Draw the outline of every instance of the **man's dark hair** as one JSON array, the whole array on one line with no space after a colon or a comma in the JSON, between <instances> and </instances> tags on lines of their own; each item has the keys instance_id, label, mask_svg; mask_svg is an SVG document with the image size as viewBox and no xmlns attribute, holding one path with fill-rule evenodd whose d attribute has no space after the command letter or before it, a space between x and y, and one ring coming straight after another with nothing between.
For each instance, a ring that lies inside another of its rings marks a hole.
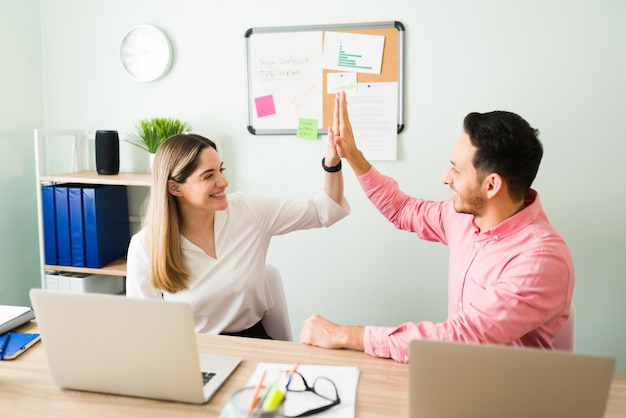
<instances>
[{"instance_id":1,"label":"man's dark hair","mask_svg":"<svg viewBox=\"0 0 626 418\"><path fill-rule=\"evenodd\" d=\"M514 113L503 111L495 111L486 113L469 113L464 119L464 132L469 135L471 143L477 148L473 161L474 166L480 179L492 172L499 174L507 183L510 197L515 200L523 199L528 192L537 173L543 153L543 147L538 138L539 131L530 126L528 122L518 115Z\"/></svg>"}]
</instances>

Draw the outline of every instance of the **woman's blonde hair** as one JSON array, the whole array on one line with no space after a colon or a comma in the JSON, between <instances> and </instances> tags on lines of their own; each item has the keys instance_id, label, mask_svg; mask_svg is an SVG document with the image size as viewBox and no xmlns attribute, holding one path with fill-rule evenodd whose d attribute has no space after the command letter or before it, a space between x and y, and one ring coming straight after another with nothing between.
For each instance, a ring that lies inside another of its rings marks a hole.
<instances>
[{"instance_id":1,"label":"woman's blonde hair","mask_svg":"<svg viewBox=\"0 0 626 418\"><path fill-rule=\"evenodd\" d=\"M147 239L149 250L151 283L154 288L173 293L186 289L191 278L191 274L183 256L180 237L180 214L177 198L168 192L168 181L172 180L178 183L184 183L197 167L200 153L207 147L217 150L216 144L207 138L194 134L177 134L169 137L158 148L154 159L152 175L152 183L143 224L147 231Z\"/></svg>"}]
</instances>

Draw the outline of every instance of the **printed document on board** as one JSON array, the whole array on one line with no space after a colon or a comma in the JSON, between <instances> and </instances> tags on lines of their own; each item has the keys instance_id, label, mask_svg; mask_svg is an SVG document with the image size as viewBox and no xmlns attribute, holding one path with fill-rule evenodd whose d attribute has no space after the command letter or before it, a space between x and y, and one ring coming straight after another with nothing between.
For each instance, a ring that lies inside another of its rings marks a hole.
<instances>
[{"instance_id":1,"label":"printed document on board","mask_svg":"<svg viewBox=\"0 0 626 418\"><path fill-rule=\"evenodd\" d=\"M398 82L372 82L370 83L358 83L357 91L346 92L349 117L357 145L367 159L371 161L389 161L397 159L397 135L398 113Z\"/></svg>"}]
</instances>

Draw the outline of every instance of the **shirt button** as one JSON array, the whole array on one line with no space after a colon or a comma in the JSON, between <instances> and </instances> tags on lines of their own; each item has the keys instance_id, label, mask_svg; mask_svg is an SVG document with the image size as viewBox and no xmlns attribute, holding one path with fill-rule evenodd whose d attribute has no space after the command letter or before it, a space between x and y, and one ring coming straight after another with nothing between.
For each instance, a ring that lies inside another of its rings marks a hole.
<instances>
[{"instance_id":1,"label":"shirt button","mask_svg":"<svg viewBox=\"0 0 626 418\"><path fill-rule=\"evenodd\" d=\"M380 350L377 349L373 352L377 355L375 356L380 356Z\"/></svg>"},{"instance_id":2,"label":"shirt button","mask_svg":"<svg viewBox=\"0 0 626 418\"><path fill-rule=\"evenodd\" d=\"M498 235L494 235L493 237L496 241L497 239L498 241L499 237Z\"/></svg>"},{"instance_id":3,"label":"shirt button","mask_svg":"<svg viewBox=\"0 0 626 418\"><path fill-rule=\"evenodd\" d=\"M404 360L406 362L410 361L409 360L409 356L407 355L405 355Z\"/></svg>"}]
</instances>

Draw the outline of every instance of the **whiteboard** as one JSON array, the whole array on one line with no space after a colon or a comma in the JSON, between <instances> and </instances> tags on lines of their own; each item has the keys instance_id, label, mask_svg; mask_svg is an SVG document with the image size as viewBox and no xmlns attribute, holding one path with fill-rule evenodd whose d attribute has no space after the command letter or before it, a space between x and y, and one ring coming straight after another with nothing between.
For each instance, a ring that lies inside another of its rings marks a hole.
<instances>
[{"instance_id":1,"label":"whiteboard","mask_svg":"<svg viewBox=\"0 0 626 418\"><path fill-rule=\"evenodd\" d=\"M254 80L249 87L251 103L252 125L255 131L273 133L279 130L295 129L298 125L299 118L322 119L322 80L320 71L322 59L322 32L317 31L293 32L288 38L282 33L264 33L250 38L249 59L249 78Z\"/></svg>"}]
</instances>

